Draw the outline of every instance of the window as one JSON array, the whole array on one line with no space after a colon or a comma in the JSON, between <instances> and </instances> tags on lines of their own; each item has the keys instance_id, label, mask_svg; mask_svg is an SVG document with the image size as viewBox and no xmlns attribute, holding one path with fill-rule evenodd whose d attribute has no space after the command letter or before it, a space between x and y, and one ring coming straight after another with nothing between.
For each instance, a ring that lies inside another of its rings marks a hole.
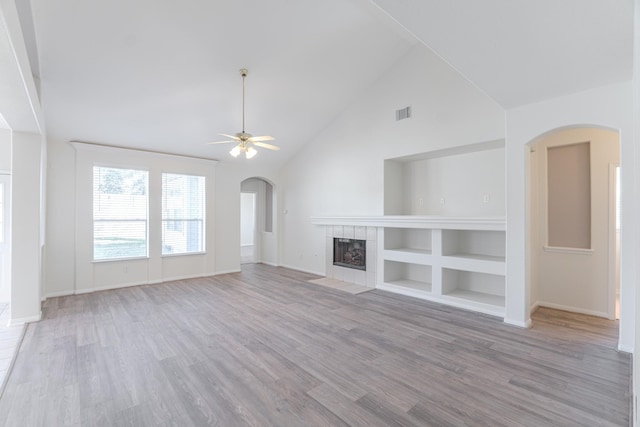
<instances>
[{"instance_id":1,"label":"window","mask_svg":"<svg viewBox=\"0 0 640 427\"><path fill-rule=\"evenodd\" d=\"M137 257L146 257L148 253L147 237L148 233L148 171L93 166L93 202L94 260L100 260L119 259Z\"/></svg>"},{"instance_id":2,"label":"window","mask_svg":"<svg viewBox=\"0 0 640 427\"><path fill-rule=\"evenodd\" d=\"M205 177L197 176L162 173L162 255L191 253L204 251Z\"/></svg>"}]
</instances>

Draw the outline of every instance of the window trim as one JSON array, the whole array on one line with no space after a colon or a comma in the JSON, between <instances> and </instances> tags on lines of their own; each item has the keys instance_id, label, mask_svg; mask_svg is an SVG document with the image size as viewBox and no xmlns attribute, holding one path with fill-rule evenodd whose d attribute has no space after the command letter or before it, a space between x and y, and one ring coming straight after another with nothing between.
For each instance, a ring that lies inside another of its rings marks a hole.
<instances>
[{"instance_id":1,"label":"window trim","mask_svg":"<svg viewBox=\"0 0 640 427\"><path fill-rule=\"evenodd\" d=\"M205 254L207 253L207 241L206 237L207 227L207 176L191 173L183 173L172 171L164 170L160 172L160 244L160 257L168 257ZM193 218L193 217L178 219L165 219L165 175L172 175L182 177L198 178L202 180L202 198L201 200L202 218ZM165 242L164 238L165 230L165 223L172 221L189 222L196 221L201 223L201 248L197 251L193 251L174 253L164 253Z\"/></svg>"},{"instance_id":2,"label":"window trim","mask_svg":"<svg viewBox=\"0 0 640 427\"><path fill-rule=\"evenodd\" d=\"M91 181L92 190L91 191L91 238L92 244L91 263L113 262L135 260L150 259L150 203L150 191L151 183L150 179L151 175L149 168L138 166L132 166L94 161L91 167L92 176ZM145 192L146 200L145 219L130 219L98 220L98 222L102 221L107 222L120 222L145 221L145 244L146 254L127 257L100 258L98 259L95 258L95 226L96 222L95 215L95 174L96 168L111 169L118 169L127 171L146 172L146 185Z\"/></svg>"}]
</instances>

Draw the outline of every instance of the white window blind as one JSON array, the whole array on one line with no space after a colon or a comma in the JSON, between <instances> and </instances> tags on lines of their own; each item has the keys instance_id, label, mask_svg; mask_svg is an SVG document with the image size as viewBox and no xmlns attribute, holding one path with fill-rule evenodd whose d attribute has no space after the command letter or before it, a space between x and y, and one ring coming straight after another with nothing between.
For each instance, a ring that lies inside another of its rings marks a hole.
<instances>
[{"instance_id":1,"label":"white window blind","mask_svg":"<svg viewBox=\"0 0 640 427\"><path fill-rule=\"evenodd\" d=\"M94 166L93 175L94 260L117 259L148 256L148 171Z\"/></svg>"},{"instance_id":2,"label":"white window blind","mask_svg":"<svg viewBox=\"0 0 640 427\"><path fill-rule=\"evenodd\" d=\"M163 173L162 178L162 255L191 253L204 251L205 207L205 177L197 176Z\"/></svg>"}]
</instances>

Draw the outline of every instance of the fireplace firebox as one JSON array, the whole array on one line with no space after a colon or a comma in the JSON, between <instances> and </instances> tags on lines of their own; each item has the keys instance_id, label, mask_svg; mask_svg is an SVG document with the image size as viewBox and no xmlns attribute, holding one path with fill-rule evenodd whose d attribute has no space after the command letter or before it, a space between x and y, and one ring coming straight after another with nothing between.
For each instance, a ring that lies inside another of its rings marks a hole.
<instances>
[{"instance_id":1,"label":"fireplace firebox","mask_svg":"<svg viewBox=\"0 0 640 427\"><path fill-rule=\"evenodd\" d=\"M333 265L362 270L366 270L366 240L361 240L342 238L334 238Z\"/></svg>"}]
</instances>

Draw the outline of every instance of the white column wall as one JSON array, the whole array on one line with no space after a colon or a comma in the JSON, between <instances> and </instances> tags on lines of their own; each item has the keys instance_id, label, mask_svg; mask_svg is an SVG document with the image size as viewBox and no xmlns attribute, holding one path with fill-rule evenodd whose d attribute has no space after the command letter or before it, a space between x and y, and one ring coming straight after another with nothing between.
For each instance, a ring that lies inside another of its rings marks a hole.
<instances>
[{"instance_id":1,"label":"white column wall","mask_svg":"<svg viewBox=\"0 0 640 427\"><path fill-rule=\"evenodd\" d=\"M41 320L41 251L40 220L41 210L40 206L41 198L41 138L39 134L12 132L12 197L11 208L12 232L11 263L12 278L11 283L11 324L18 324Z\"/></svg>"}]
</instances>

